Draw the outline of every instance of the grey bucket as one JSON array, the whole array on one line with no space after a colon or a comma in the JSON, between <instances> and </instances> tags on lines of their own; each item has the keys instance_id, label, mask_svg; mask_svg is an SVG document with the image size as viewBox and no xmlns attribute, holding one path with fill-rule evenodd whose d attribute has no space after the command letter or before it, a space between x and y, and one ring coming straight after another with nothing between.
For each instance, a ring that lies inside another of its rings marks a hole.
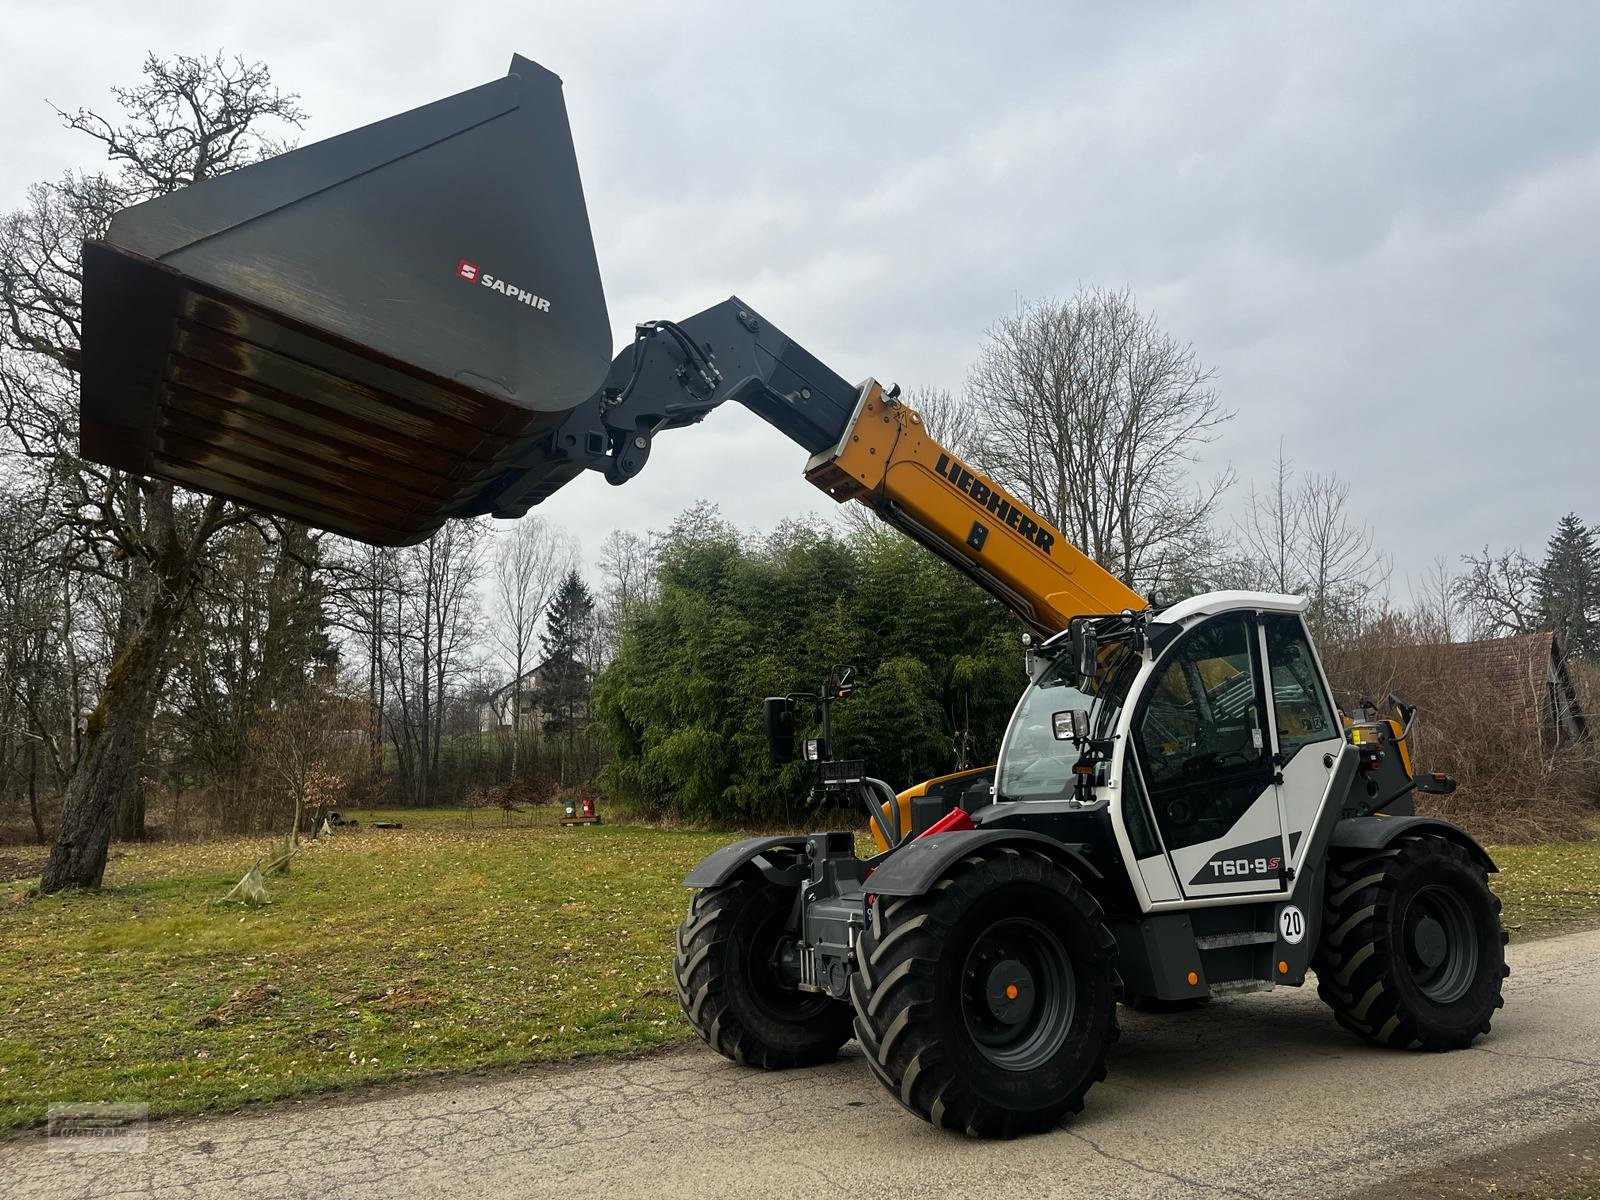
<instances>
[{"instance_id":1,"label":"grey bucket","mask_svg":"<svg viewBox=\"0 0 1600 1200\"><path fill-rule=\"evenodd\" d=\"M124 210L103 239L84 246L81 453L105 465L160 477L374 543L403 544L423 539L449 517L481 512L496 480L529 457L542 435L597 390L611 360L611 332L559 77L519 55L502 79Z\"/></svg>"}]
</instances>

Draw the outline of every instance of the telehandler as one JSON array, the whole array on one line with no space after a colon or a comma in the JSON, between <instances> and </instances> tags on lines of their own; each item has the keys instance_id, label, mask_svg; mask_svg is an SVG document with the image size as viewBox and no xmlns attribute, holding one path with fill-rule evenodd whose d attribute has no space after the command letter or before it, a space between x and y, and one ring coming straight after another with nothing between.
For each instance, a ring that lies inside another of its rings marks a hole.
<instances>
[{"instance_id":1,"label":"telehandler","mask_svg":"<svg viewBox=\"0 0 1600 1200\"><path fill-rule=\"evenodd\" d=\"M420 541L452 516L519 516L589 469L620 485L641 471L660 432L693 424L727 401L742 403L808 451L805 477L839 502L859 502L995 594L1027 628L1027 681L993 765L898 792L831 751L828 712L850 689L842 674L814 694L766 700L768 735L779 758L793 755L797 718L815 712L825 734L805 742L823 793L860 801L880 849L862 858L850 830L747 839L714 852L685 879L695 894L677 936L676 976L687 1021L720 1054L765 1069L821 1063L854 1036L870 1068L902 1105L934 1124L984 1137L1045 1130L1081 1106L1118 1034L1117 1001L1167 1007L1306 981L1310 970L1341 1025L1392 1048L1459 1049L1489 1030L1507 971L1490 855L1460 827L1413 812L1412 793L1454 786L1410 763L1411 710L1341 718L1296 597L1237 591L1201 595L1158 610L1092 561L1018 497L938 443L892 387L849 384L736 296L681 321L646 321L616 359L559 79L520 56L503 79L125 210L84 251L81 444L84 455L381 545Z\"/></svg>"}]
</instances>

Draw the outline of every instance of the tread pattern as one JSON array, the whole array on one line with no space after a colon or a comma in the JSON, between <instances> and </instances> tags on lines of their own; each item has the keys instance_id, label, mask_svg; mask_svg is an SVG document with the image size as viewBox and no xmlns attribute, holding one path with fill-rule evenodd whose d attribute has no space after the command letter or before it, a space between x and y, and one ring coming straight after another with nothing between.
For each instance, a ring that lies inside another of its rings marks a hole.
<instances>
[{"instance_id":1,"label":"tread pattern","mask_svg":"<svg viewBox=\"0 0 1600 1200\"><path fill-rule=\"evenodd\" d=\"M735 940L741 936L741 920L765 909L792 904L792 892L757 878L739 877L732 882L693 893L688 913L677 930L674 963L680 1006L691 1026L710 1047L730 1060L769 1071L814 1065L832 1060L852 1034L850 1006L834 1002L806 1021L785 1021L752 1009L747 990L730 975Z\"/></svg>"},{"instance_id":2,"label":"tread pattern","mask_svg":"<svg viewBox=\"0 0 1600 1200\"><path fill-rule=\"evenodd\" d=\"M937 1126L977 1137L1009 1137L1052 1129L1067 1114L1081 1111L1088 1088L1106 1077L1105 1051L1117 1039L1115 939L1104 923L1100 906L1073 875L1042 854L1003 846L963 859L923 897L873 898L869 924L857 943L857 968L850 981L856 1036L872 1073L903 1107ZM1098 974L1098 1006L1081 1006L1076 1022L1090 1043L1086 1069L1062 1093L1035 1108L1010 1108L985 1095L965 1073L959 1056L940 1034L939 1009L959 1001L938 994L937 974L942 952L954 927L974 902L1017 882L1047 887L1066 902L1093 949L1088 958L1074 954L1073 968L1080 976Z\"/></svg>"},{"instance_id":3,"label":"tread pattern","mask_svg":"<svg viewBox=\"0 0 1600 1200\"><path fill-rule=\"evenodd\" d=\"M1460 845L1440 837L1429 835L1400 840L1384 850L1330 861L1321 940L1313 960L1320 995L1341 1026L1372 1042L1400 1049L1446 1050L1463 1048L1490 1029L1494 1011L1503 1006L1502 981L1510 973L1503 956L1508 937L1499 918L1501 902L1488 887L1486 871ZM1392 918L1397 892L1420 874L1437 877L1443 871L1493 920L1494 934L1487 962L1481 962L1478 983L1461 999L1445 1007L1425 1000L1411 983L1402 948L1391 945Z\"/></svg>"}]
</instances>

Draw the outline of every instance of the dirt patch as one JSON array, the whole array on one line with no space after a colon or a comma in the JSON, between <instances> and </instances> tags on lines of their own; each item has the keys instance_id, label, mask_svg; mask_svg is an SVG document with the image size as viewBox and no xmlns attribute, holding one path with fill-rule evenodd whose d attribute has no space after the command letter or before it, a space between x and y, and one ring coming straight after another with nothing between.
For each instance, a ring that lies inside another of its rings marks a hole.
<instances>
[{"instance_id":1,"label":"dirt patch","mask_svg":"<svg viewBox=\"0 0 1600 1200\"><path fill-rule=\"evenodd\" d=\"M279 999L281 993L277 986L264 982L258 982L247 987L235 990L229 998L195 1023L198 1028L206 1028L229 1023L238 1019L252 1016L269 1004Z\"/></svg>"},{"instance_id":2,"label":"dirt patch","mask_svg":"<svg viewBox=\"0 0 1600 1200\"><path fill-rule=\"evenodd\" d=\"M417 1013L447 1007L451 1001L450 994L441 990L423 987L408 982L389 989L369 1002L371 1008L388 1013Z\"/></svg>"},{"instance_id":3,"label":"dirt patch","mask_svg":"<svg viewBox=\"0 0 1600 1200\"><path fill-rule=\"evenodd\" d=\"M8 883L21 880L38 878L42 871L49 851L44 846L34 848L7 848L5 852L0 854L0 883Z\"/></svg>"},{"instance_id":4,"label":"dirt patch","mask_svg":"<svg viewBox=\"0 0 1600 1200\"><path fill-rule=\"evenodd\" d=\"M1350 1200L1481 1200L1600 1200L1600 1119L1594 1119L1516 1146L1468 1158L1398 1178L1355 1194Z\"/></svg>"}]
</instances>

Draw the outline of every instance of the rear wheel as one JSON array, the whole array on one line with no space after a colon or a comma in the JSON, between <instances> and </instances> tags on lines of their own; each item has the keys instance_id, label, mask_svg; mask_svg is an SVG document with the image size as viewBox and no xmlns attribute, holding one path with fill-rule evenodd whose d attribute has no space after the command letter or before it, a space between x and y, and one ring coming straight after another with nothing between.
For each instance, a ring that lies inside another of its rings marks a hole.
<instances>
[{"instance_id":1,"label":"rear wheel","mask_svg":"<svg viewBox=\"0 0 1600 1200\"><path fill-rule=\"evenodd\" d=\"M831 1060L852 1034L850 1006L822 994L801 991L790 983L782 965L785 956L796 953L796 942L788 927L796 891L750 875L696 893L677 934L674 967L681 1007L693 1028L709 1046L730 1059L767 1070L800 1067Z\"/></svg>"},{"instance_id":2,"label":"rear wheel","mask_svg":"<svg viewBox=\"0 0 1600 1200\"><path fill-rule=\"evenodd\" d=\"M936 1125L983 1137L1007 1137L1050 1129L1067 1113L1080 1111L1088 1088L1105 1077L1105 1051L1117 1035L1115 941L1103 922L1099 905L1072 874L1038 853L1002 847L964 859L924 897L875 897L869 926L859 939L850 995L856 1011L856 1035L875 1074L904 1107Z\"/></svg>"},{"instance_id":3,"label":"rear wheel","mask_svg":"<svg viewBox=\"0 0 1600 1200\"><path fill-rule=\"evenodd\" d=\"M1494 1011L1503 1006L1502 983L1508 972L1503 951L1508 937L1499 920L1500 901L1488 887L1485 869L1460 845L1432 835L1405 840L1381 852L1331 863L1322 937L1315 961L1319 994L1330 1006L1341 1025L1374 1042L1400 1048L1443 1050L1462 1048L1489 1031Z\"/></svg>"}]
</instances>

